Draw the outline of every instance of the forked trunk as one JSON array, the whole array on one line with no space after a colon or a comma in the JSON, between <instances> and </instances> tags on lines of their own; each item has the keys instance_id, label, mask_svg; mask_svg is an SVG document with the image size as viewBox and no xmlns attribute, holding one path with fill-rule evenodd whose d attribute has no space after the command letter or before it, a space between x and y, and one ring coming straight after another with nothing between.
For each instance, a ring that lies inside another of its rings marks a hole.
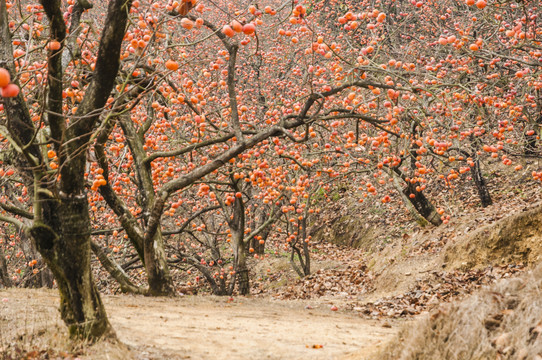
<instances>
[{"instance_id":1,"label":"forked trunk","mask_svg":"<svg viewBox=\"0 0 542 360\"><path fill-rule=\"evenodd\" d=\"M63 197L58 202L58 206L54 206L44 219L48 224L36 222L30 231L39 250L55 277L60 294L60 310L62 318L68 327L70 337L92 339L115 335L108 321L105 309L93 280L90 268L90 223L88 211L88 204L86 196L77 197Z\"/></svg>"}]
</instances>

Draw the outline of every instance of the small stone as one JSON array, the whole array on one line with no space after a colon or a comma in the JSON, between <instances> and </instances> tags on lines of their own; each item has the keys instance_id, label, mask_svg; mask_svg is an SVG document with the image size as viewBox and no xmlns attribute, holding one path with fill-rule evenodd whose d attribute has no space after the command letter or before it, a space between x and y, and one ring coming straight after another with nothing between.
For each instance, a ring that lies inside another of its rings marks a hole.
<instances>
[{"instance_id":1,"label":"small stone","mask_svg":"<svg viewBox=\"0 0 542 360\"><path fill-rule=\"evenodd\" d=\"M497 348L497 350L501 351L507 347L509 343L510 338L510 334L508 333L502 333L502 334L495 338L493 342L495 347Z\"/></svg>"},{"instance_id":2,"label":"small stone","mask_svg":"<svg viewBox=\"0 0 542 360\"><path fill-rule=\"evenodd\" d=\"M526 360L528 356L528 352L527 349L523 348L518 351L516 358L516 360Z\"/></svg>"}]
</instances>

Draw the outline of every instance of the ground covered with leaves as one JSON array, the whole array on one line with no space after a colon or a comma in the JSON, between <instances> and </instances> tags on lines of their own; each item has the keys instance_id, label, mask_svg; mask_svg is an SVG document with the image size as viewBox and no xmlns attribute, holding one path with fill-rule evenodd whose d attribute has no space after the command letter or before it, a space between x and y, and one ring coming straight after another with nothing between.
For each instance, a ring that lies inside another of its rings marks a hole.
<instances>
[{"instance_id":1,"label":"ground covered with leaves","mask_svg":"<svg viewBox=\"0 0 542 360\"><path fill-rule=\"evenodd\" d=\"M205 358L213 355L192 346L184 346L189 339L174 336L167 341L161 336L149 347L146 341L155 327L171 326L170 333L215 334L209 341L217 344L224 339L240 339L236 326L246 327L247 321L268 329L262 335L284 331L275 326L285 316L291 319L298 315L301 329L330 324L340 326L343 321L352 322L352 328L368 327L373 333L354 334L360 338L367 337L369 346L363 354L355 350L361 344L353 339L344 341L348 346L331 345L325 334L317 339L310 338L289 346L299 346L299 356L327 358L363 359L371 353L378 353L384 343L391 340L403 325L417 319L451 319L463 305L453 305L465 300L472 308L489 293L486 289L503 280L511 285L517 276L528 276L542 253L539 245L542 241L541 196L535 183L521 180L525 174L500 174L497 170L490 182L495 204L482 209L476 201L473 187L461 188L462 205L447 203L446 193L432 193L433 200L454 210L449 222L438 227L423 227L413 222L405 208L380 203L360 204L344 193L331 201L312 223L311 274L300 279L289 263L289 255L282 245L269 243L265 255L252 258L249 262L252 281L250 297L212 297L206 281L194 281L196 274L181 267L174 268L173 274L184 305L176 307L167 300L151 299L120 295L118 286L94 259L94 270L101 291L110 296L105 299L113 323L127 349L112 344L104 356L121 359L129 352L133 358ZM86 347L79 348L64 344L52 346L51 336L42 332L44 328L62 330L55 304L55 292L39 294L40 302L50 303L44 307L32 308L33 317L28 316L28 307L16 319L5 311L0 314L0 346L5 359L73 359L78 357L101 358ZM503 325L512 322L508 308L492 309L482 321L487 332L488 347L502 358L536 353L531 345L522 345L509 334L511 330L497 332ZM126 268L136 283L143 285L145 280L140 264L131 261ZM443 339L427 330L438 325L422 325L420 336L432 336L436 344ZM137 339L133 330L141 323L142 311L148 315L145 329ZM226 317L235 308L244 324L228 324ZM443 344L438 344L439 352L427 352L427 359L446 357ZM538 336L537 324L531 324L526 334L536 343ZM16 337L6 336L13 323L23 325ZM262 315L260 307L269 308L271 323L261 323ZM293 358L286 348L283 353L269 354L268 358ZM188 319L174 315L190 312L197 308L200 314ZM230 353L230 358L251 358L252 354ZM410 354L420 354L420 346L412 342ZM323 316L315 323L311 319L313 312ZM33 295L29 292L26 297L28 305L34 302ZM13 303L13 296L0 296ZM516 233L517 224L521 225L521 234ZM274 342L286 342L281 337ZM513 182L523 185L513 187Z\"/></svg>"},{"instance_id":2,"label":"ground covered with leaves","mask_svg":"<svg viewBox=\"0 0 542 360\"><path fill-rule=\"evenodd\" d=\"M538 267L534 271L526 273L521 277L504 280L457 303L442 305L409 329L401 331L383 350L373 357L373 359L386 360L396 359L413 360L448 359L452 360L467 359L509 359L522 360L542 358L542 322L542 305L540 301L540 292L542 277L542 268Z\"/></svg>"}]
</instances>

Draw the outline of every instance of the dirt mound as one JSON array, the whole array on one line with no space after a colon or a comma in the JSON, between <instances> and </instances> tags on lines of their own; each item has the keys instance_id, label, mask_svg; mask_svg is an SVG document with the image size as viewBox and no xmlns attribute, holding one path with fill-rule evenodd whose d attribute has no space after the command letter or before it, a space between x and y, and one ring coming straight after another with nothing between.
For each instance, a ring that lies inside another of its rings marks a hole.
<instances>
[{"instance_id":1,"label":"dirt mound","mask_svg":"<svg viewBox=\"0 0 542 360\"><path fill-rule=\"evenodd\" d=\"M494 223L477 229L456 243L448 245L444 253L444 262L447 268L479 269L489 265L501 265L515 263L522 263L529 265L538 263L542 255L542 206L538 206L505 218Z\"/></svg>"},{"instance_id":2,"label":"dirt mound","mask_svg":"<svg viewBox=\"0 0 542 360\"><path fill-rule=\"evenodd\" d=\"M542 266L519 278L505 280L454 305L443 306L422 320L417 325L409 324L408 328L403 329L395 339L389 343L375 359L405 360L412 359L420 360L445 359L453 360L468 359L539 359L542 354L542 304L540 300L540 289L542 285Z\"/></svg>"},{"instance_id":3,"label":"dirt mound","mask_svg":"<svg viewBox=\"0 0 542 360\"><path fill-rule=\"evenodd\" d=\"M418 229L410 234L404 233L402 237L397 238L381 251L369 254L365 257L369 270L374 273L375 280L378 284L368 300L374 301L384 297L391 297L411 291L422 281L430 279L434 273L452 273L457 270L461 272L484 271L489 268L523 267L532 268L538 264L542 258L542 206L540 202L533 204L510 200L481 210L452 219L449 223L435 228Z\"/></svg>"}]
</instances>

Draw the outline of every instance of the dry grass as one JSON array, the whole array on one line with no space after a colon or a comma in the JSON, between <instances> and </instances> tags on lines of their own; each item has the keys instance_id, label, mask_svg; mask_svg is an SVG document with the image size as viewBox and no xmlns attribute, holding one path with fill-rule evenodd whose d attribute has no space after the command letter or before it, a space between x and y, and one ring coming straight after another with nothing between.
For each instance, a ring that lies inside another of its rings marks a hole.
<instances>
[{"instance_id":1,"label":"dry grass","mask_svg":"<svg viewBox=\"0 0 542 360\"><path fill-rule=\"evenodd\" d=\"M0 289L0 360L13 359L119 359L135 358L126 346L116 341L102 341L94 345L84 342L71 341L68 337L66 327L60 319L58 307L59 302L56 290L37 289Z\"/></svg>"},{"instance_id":2,"label":"dry grass","mask_svg":"<svg viewBox=\"0 0 542 360\"><path fill-rule=\"evenodd\" d=\"M467 269L475 268L479 269L489 265L501 265L514 263L535 264L539 263L542 258L542 204L537 206L527 207L491 224L479 227L462 238L456 243L446 247L443 260L447 265L448 269L462 268Z\"/></svg>"},{"instance_id":3,"label":"dry grass","mask_svg":"<svg viewBox=\"0 0 542 360\"><path fill-rule=\"evenodd\" d=\"M541 295L542 277L542 265L533 271L521 277L500 282L456 304L445 306L415 324L410 324L373 359L390 360L404 360L413 359L420 360L447 359L452 360L475 359L512 359L517 360L542 359L542 299Z\"/></svg>"}]
</instances>

